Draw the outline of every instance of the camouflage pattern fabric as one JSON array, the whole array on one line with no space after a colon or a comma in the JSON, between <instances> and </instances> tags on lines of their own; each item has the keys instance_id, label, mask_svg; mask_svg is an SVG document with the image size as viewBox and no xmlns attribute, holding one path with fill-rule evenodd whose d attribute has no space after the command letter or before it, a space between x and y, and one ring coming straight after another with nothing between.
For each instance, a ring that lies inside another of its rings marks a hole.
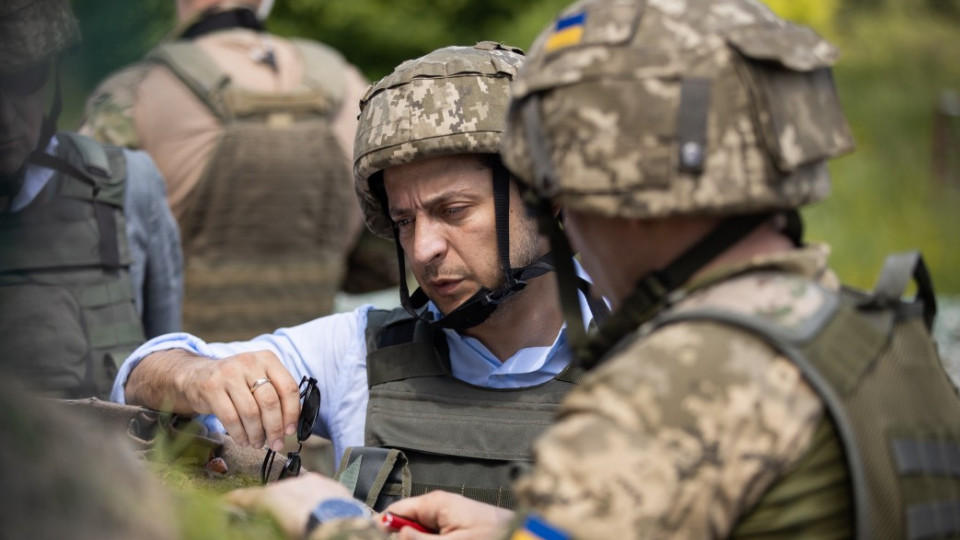
<instances>
[{"instance_id":1,"label":"camouflage pattern fabric","mask_svg":"<svg viewBox=\"0 0 960 540\"><path fill-rule=\"evenodd\" d=\"M520 503L577 537L606 538L715 538L728 536L741 515L750 509L769 486L805 454L825 407L791 362L752 335L715 323L696 322L671 325L621 347L568 396L557 422L535 446L535 468L516 485ZM822 304L824 294L813 287L797 287L798 275L835 290L836 279L826 266L827 248L815 246L792 253L762 256L745 265L726 267L675 307L679 310L708 306L771 315L788 324L800 324ZM762 268L768 272L742 275L745 270Z\"/></svg>"},{"instance_id":2,"label":"camouflage pattern fabric","mask_svg":"<svg viewBox=\"0 0 960 540\"><path fill-rule=\"evenodd\" d=\"M33 65L49 60L57 53L79 43L80 39L80 30L76 19L72 13L67 0L5 0L0 6L0 73L15 73Z\"/></svg>"},{"instance_id":3,"label":"camouflage pattern fabric","mask_svg":"<svg viewBox=\"0 0 960 540\"><path fill-rule=\"evenodd\" d=\"M513 87L514 101L501 147L505 164L524 182L532 185L541 195L587 213L634 218L652 218L679 215L722 215L792 208L823 199L830 189L825 160L851 150L853 143L833 86L830 69L838 54L835 48L809 29L784 22L756 0L588 0L575 3L539 36ZM542 116L542 132L532 136L544 139L554 174L551 186L535 178L522 110L528 104ZM703 88L697 100L683 93L690 87Z\"/></svg>"},{"instance_id":4,"label":"camouflage pattern fabric","mask_svg":"<svg viewBox=\"0 0 960 540\"><path fill-rule=\"evenodd\" d=\"M133 113L136 102L136 91L142 81L154 66L146 62L140 62L123 69L103 82L90 96L86 106L85 117L80 133L102 142L138 150L141 146Z\"/></svg>"},{"instance_id":5,"label":"camouflage pattern fabric","mask_svg":"<svg viewBox=\"0 0 960 540\"><path fill-rule=\"evenodd\" d=\"M493 42L482 42L473 47L456 46L439 49L417 59L404 62L395 71L372 86L362 100L354 154L354 172L357 193L369 228L378 235L392 239L392 225L385 215L378 199L371 191L368 180L371 175L388 167L437 156L469 153L494 154L498 152L506 115L510 83L523 60L521 50Z\"/></svg>"}]
</instances>

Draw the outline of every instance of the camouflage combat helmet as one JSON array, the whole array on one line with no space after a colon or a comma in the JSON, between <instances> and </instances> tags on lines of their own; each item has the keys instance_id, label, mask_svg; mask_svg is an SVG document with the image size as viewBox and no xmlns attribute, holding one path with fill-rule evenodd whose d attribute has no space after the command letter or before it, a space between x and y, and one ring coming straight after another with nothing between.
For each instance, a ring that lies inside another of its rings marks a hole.
<instances>
[{"instance_id":1,"label":"camouflage combat helmet","mask_svg":"<svg viewBox=\"0 0 960 540\"><path fill-rule=\"evenodd\" d=\"M392 225L379 200L370 187L370 177L388 167L432 157L466 153L497 154L504 126L509 94L509 86L523 60L522 50L488 41L472 47L454 46L439 49L419 58L402 63L395 71L372 86L362 100L354 153L354 172L357 193L369 228L378 235L393 239Z\"/></svg>"},{"instance_id":2,"label":"camouflage combat helmet","mask_svg":"<svg viewBox=\"0 0 960 540\"><path fill-rule=\"evenodd\" d=\"M838 54L835 48L808 28L786 23L755 0L647 0L584 0L571 5L538 38L512 90L514 98L502 147L503 160L520 181L531 185L539 195L586 213L632 218L655 218L679 215L732 215L792 209L824 198L830 189L825 160L851 150L853 143L836 94L830 69Z\"/></svg>"},{"instance_id":3,"label":"camouflage combat helmet","mask_svg":"<svg viewBox=\"0 0 960 540\"><path fill-rule=\"evenodd\" d=\"M51 59L58 53L79 43L80 33L78 23L71 10L67 0L4 0L0 5L0 73L17 73L29 67Z\"/></svg>"}]
</instances>

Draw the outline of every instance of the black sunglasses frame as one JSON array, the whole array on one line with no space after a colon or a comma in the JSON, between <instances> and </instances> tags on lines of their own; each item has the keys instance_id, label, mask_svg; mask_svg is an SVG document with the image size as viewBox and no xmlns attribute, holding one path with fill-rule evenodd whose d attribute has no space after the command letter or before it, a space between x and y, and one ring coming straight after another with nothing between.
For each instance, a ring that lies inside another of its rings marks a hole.
<instances>
[{"instance_id":1,"label":"black sunglasses frame","mask_svg":"<svg viewBox=\"0 0 960 540\"><path fill-rule=\"evenodd\" d=\"M300 396L302 404L297 426L297 439L299 445L297 451L287 453L287 459L278 476L279 480L299 475L302 465L300 455L303 443L311 434L315 425L320 405L320 393L315 378L304 376L300 383ZM261 467L261 480L263 484L267 483L271 473L276 454L274 450L268 449Z\"/></svg>"}]
</instances>

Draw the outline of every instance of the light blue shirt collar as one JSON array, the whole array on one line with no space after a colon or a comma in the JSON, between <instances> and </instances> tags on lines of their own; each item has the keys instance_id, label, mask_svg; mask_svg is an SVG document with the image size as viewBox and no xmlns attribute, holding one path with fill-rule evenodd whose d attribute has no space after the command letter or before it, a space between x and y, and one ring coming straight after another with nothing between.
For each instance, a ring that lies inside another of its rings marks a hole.
<instances>
[{"instance_id":1,"label":"light blue shirt collar","mask_svg":"<svg viewBox=\"0 0 960 540\"><path fill-rule=\"evenodd\" d=\"M566 322L561 328L552 345L548 346L523 348L502 362L484 345L475 338L463 335L451 329L444 329L450 351L451 369L453 376L465 382L479 386L503 388L519 388L545 383L565 369L572 359L572 354L566 339ZM593 317L585 296L582 292L578 292L584 327L588 326ZM578 262L573 260L577 274L588 281L590 280ZM431 301L427 307L435 316L439 316L439 311Z\"/></svg>"},{"instance_id":2,"label":"light blue shirt collar","mask_svg":"<svg viewBox=\"0 0 960 540\"><path fill-rule=\"evenodd\" d=\"M20 190L14 198L9 208L9 212L19 212L28 206L44 188L53 176L54 172L52 169L33 164L29 164L25 172L24 183ZM57 149L59 144L55 134L51 139L46 149L46 154L55 155Z\"/></svg>"}]
</instances>

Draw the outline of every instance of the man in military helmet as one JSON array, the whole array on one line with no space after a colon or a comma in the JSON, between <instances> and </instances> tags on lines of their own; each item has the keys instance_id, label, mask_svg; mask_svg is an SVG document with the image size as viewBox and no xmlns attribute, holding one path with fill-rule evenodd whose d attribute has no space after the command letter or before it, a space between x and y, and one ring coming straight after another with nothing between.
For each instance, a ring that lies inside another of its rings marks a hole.
<instances>
[{"instance_id":1,"label":"man in military helmet","mask_svg":"<svg viewBox=\"0 0 960 540\"><path fill-rule=\"evenodd\" d=\"M180 329L181 259L177 227L167 205L162 178L147 154L105 147L88 138L70 133L55 133L60 101L57 67L62 52L79 42L80 30L66 0L10 0L0 4L0 240L0 343L2 366L44 393L61 397L94 396L107 397L120 362L147 337L172 332ZM43 118L49 97L53 95L50 114Z\"/></svg>"},{"instance_id":2,"label":"man in military helmet","mask_svg":"<svg viewBox=\"0 0 960 540\"><path fill-rule=\"evenodd\" d=\"M363 221L353 196L350 170L359 100L368 85L362 75L335 50L312 40L280 38L267 32L263 21L273 3L259 0L175 0L179 24L165 41L149 52L144 59L108 77L89 98L82 133L111 144L145 150L153 157L167 182L170 205L182 231L185 266L184 329L220 342L243 339L332 312L337 291L367 292L396 286L399 278L389 243L364 233Z\"/></svg>"},{"instance_id":3,"label":"man in military helmet","mask_svg":"<svg viewBox=\"0 0 960 540\"><path fill-rule=\"evenodd\" d=\"M561 398L578 379L578 370L568 369L571 354L554 290L551 256L534 220L525 214L516 187L496 155L505 121L509 85L522 61L521 51L489 41L470 47L448 47L404 63L368 90L361 104L354 170L357 189L368 224L375 233L397 239L399 267L408 263L421 288L411 294L401 282L402 308L388 311L362 307L350 313L332 315L244 342L208 343L184 334L156 338L134 353L125 364L115 383L113 399L155 407L169 406L181 413L214 413L238 442L281 449L283 433L292 434L300 412L297 387L302 377L315 377L322 398L316 432L332 439L336 457L351 447L343 464L399 476L396 486L381 485L365 498L378 507L392 496L450 488L488 502L509 505L511 461L529 459L529 443L547 424ZM604 312L605 304L582 295L585 311Z\"/></svg>"},{"instance_id":4,"label":"man in military helmet","mask_svg":"<svg viewBox=\"0 0 960 540\"><path fill-rule=\"evenodd\" d=\"M548 216L554 203L563 206L565 232L615 310L585 344L573 343L590 371L565 399L556 421L535 444L535 466L515 486L522 517L441 491L398 502L387 509L457 538L503 538L512 522L519 530L511 538L656 538L781 537L936 538L960 534L960 483L951 456L960 455L960 401L940 365L929 333L936 305L928 273L916 252L890 257L872 293L841 288L827 263L827 246L804 243L797 208L827 196L827 160L853 147L829 72L837 51L811 30L782 21L760 3L748 0L689 0L685 2L589 0L573 4L540 36L516 81L502 151L506 163ZM318 499L338 492L321 478L305 477L318 497L299 502L301 521ZM328 531L346 537L372 528L361 520L330 520ZM900 300L909 282L916 282L916 299ZM408 528L401 538L423 536ZM561 287L568 272L557 269Z\"/></svg>"}]
</instances>

